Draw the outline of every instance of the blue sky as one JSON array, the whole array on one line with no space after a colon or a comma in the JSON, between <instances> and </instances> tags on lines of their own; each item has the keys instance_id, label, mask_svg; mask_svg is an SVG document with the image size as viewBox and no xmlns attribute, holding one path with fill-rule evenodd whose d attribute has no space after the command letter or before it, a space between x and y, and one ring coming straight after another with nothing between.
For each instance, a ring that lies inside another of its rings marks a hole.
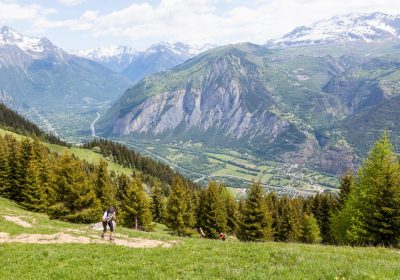
<instances>
[{"instance_id":1,"label":"blue sky","mask_svg":"<svg viewBox=\"0 0 400 280\"><path fill-rule=\"evenodd\" d=\"M0 0L0 24L9 26L24 34L48 38L57 45L67 50L103 47L114 45L132 45L140 50L160 41L181 42L200 45L207 43L220 45L224 44L247 41L258 43L264 43L269 39L278 37L290 31L297 26L310 24L315 21L325 19L337 15L355 12L371 12L378 11L396 14L400 14L400 1L396 0L214 0L143 0L136 1L116 0Z\"/></svg>"}]
</instances>

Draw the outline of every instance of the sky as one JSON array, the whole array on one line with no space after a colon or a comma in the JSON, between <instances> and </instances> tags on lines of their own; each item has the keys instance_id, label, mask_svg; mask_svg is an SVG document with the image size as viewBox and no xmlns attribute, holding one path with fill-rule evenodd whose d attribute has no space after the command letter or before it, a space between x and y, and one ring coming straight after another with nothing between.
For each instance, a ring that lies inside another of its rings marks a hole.
<instances>
[{"instance_id":1,"label":"sky","mask_svg":"<svg viewBox=\"0 0 400 280\"><path fill-rule=\"evenodd\" d=\"M55 44L66 50L71 50L122 45L129 45L141 50L160 41L181 42L198 45L207 44L221 45L240 42L251 42L261 44L270 39L279 37L298 26L307 25L319 20L327 19L334 16L352 13L383 12L393 14L400 14L400 0L394 0L157 0L139 0L135 1L121 0L0 0L0 25L10 26L22 34L48 38Z\"/></svg>"}]
</instances>

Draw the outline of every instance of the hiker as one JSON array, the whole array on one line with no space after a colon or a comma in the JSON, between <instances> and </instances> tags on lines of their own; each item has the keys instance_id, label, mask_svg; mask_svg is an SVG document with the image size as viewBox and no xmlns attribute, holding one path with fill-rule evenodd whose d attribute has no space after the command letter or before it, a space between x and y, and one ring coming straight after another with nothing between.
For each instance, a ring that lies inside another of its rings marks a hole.
<instances>
[{"instance_id":1,"label":"hiker","mask_svg":"<svg viewBox=\"0 0 400 280\"><path fill-rule=\"evenodd\" d=\"M104 239L105 234L107 230L107 225L109 226L110 230L110 235L109 239L111 240L115 240L112 238L113 228L113 220L117 221L116 220L116 212L114 207L113 206L109 206L109 207L104 213L102 218L103 232L101 236L102 239Z\"/></svg>"},{"instance_id":2,"label":"hiker","mask_svg":"<svg viewBox=\"0 0 400 280\"><path fill-rule=\"evenodd\" d=\"M220 239L223 241L225 241L226 237L224 233L221 232L219 235Z\"/></svg>"},{"instance_id":3,"label":"hiker","mask_svg":"<svg viewBox=\"0 0 400 280\"><path fill-rule=\"evenodd\" d=\"M200 226L199 231L202 238L205 238L206 236L202 228Z\"/></svg>"}]
</instances>

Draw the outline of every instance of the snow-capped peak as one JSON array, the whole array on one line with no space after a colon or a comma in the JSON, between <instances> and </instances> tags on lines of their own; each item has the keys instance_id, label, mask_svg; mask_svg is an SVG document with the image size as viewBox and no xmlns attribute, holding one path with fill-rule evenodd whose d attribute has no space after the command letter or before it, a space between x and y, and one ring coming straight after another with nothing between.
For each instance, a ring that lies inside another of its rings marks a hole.
<instances>
[{"instance_id":1,"label":"snow-capped peak","mask_svg":"<svg viewBox=\"0 0 400 280\"><path fill-rule=\"evenodd\" d=\"M3 47L9 45L15 46L34 58L42 58L46 56L60 57L62 58L65 54L62 50L54 45L46 38L40 38L25 36L19 33L11 28L7 26L2 26L0 34L0 47Z\"/></svg>"},{"instance_id":2,"label":"snow-capped peak","mask_svg":"<svg viewBox=\"0 0 400 280\"><path fill-rule=\"evenodd\" d=\"M400 16L396 15L392 15L376 12L378 13L360 14L350 14L342 16L337 16L327 20L319 21L309 26L296 27L293 31L285 35L279 39L271 40L266 44L271 47L299 46L304 45L309 45L327 43L337 43L353 41L373 42L387 40L396 40L400 39Z\"/></svg>"},{"instance_id":3,"label":"snow-capped peak","mask_svg":"<svg viewBox=\"0 0 400 280\"><path fill-rule=\"evenodd\" d=\"M195 45L191 45L180 42L176 42L174 43L162 41L162 42L152 45L146 50L144 52L145 54L149 54L159 52L171 52L179 56L185 57L192 57L198 55L198 54L214 47L214 46L210 44L202 45L203 46Z\"/></svg>"},{"instance_id":4,"label":"snow-capped peak","mask_svg":"<svg viewBox=\"0 0 400 280\"><path fill-rule=\"evenodd\" d=\"M113 57L121 57L124 55L132 55L132 56L136 55L139 51L136 49L132 47L128 46L111 46L109 47L103 47L92 49L80 50L72 51L69 53L79 56L95 60L107 60Z\"/></svg>"}]
</instances>

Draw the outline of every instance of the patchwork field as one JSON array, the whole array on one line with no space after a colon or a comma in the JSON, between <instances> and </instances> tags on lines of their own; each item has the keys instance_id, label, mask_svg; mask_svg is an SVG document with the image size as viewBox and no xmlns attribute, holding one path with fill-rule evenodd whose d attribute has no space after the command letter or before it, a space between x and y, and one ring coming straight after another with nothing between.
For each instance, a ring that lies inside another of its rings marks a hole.
<instances>
[{"instance_id":1,"label":"patchwork field","mask_svg":"<svg viewBox=\"0 0 400 280\"><path fill-rule=\"evenodd\" d=\"M253 181L259 181L268 189L293 195L308 195L324 189L335 191L338 185L338 179L334 176L317 172L301 166L281 163L263 160L254 155L244 153L231 149L212 149L205 147L200 143L186 143L182 142L175 144L160 144L154 141L115 139L144 154L151 156L169 164L180 172L198 182L205 183L210 179L222 181L231 187L242 188L247 186Z\"/></svg>"}]
</instances>

